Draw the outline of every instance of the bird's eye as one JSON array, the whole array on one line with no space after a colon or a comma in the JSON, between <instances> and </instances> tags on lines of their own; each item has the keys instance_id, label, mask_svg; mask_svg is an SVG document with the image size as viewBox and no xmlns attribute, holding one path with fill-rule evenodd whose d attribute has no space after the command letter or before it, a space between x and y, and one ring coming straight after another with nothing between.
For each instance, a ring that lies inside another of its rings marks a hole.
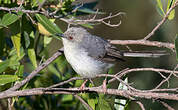
<instances>
[{"instance_id":1,"label":"bird's eye","mask_svg":"<svg viewBox=\"0 0 178 110\"><path fill-rule=\"evenodd\" d=\"M71 36L69 36L69 39L72 40L74 38Z\"/></svg>"}]
</instances>

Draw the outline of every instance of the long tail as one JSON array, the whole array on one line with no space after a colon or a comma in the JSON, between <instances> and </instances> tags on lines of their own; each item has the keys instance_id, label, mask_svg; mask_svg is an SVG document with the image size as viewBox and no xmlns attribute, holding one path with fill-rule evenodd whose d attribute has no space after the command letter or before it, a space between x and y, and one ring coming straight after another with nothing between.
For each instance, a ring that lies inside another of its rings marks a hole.
<instances>
[{"instance_id":1,"label":"long tail","mask_svg":"<svg viewBox=\"0 0 178 110\"><path fill-rule=\"evenodd\" d=\"M129 51L125 52L127 51L123 52L123 56L128 57L153 57L154 58L166 55L168 55L170 54L164 51Z\"/></svg>"}]
</instances>

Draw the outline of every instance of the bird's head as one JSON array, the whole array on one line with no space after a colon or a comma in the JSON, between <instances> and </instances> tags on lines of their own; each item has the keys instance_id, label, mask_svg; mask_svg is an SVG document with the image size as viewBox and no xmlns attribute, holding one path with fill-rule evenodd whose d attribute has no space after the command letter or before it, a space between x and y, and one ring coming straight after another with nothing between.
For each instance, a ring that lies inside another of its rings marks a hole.
<instances>
[{"instance_id":1,"label":"bird's head","mask_svg":"<svg viewBox=\"0 0 178 110\"><path fill-rule=\"evenodd\" d=\"M68 29L66 29L68 30L63 33L65 34L58 34L58 36L61 36L64 43L65 42L70 42L70 44L73 43L78 43L82 42L87 35L88 34L89 34L86 29L79 27L81 28L76 27L72 27Z\"/></svg>"}]
</instances>

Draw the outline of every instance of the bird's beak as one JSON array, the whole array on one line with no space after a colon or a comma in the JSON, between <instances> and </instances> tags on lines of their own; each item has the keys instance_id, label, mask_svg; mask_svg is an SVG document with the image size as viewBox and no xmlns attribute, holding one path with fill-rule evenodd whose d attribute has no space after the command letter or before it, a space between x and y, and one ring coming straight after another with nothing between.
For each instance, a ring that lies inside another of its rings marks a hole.
<instances>
[{"instance_id":1,"label":"bird's beak","mask_svg":"<svg viewBox=\"0 0 178 110\"><path fill-rule=\"evenodd\" d=\"M58 33L54 35L65 38L65 35L62 33Z\"/></svg>"}]
</instances>

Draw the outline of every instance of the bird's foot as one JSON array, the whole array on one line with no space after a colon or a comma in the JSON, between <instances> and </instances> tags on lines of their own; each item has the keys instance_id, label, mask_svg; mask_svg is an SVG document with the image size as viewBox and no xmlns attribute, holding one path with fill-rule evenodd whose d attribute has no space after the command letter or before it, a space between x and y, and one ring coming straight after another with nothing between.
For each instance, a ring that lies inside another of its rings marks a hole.
<instances>
[{"instance_id":1,"label":"bird's foot","mask_svg":"<svg viewBox=\"0 0 178 110\"><path fill-rule=\"evenodd\" d=\"M88 79L86 79L82 84L79 89L81 90L79 91L83 91L85 87L86 82L87 84Z\"/></svg>"},{"instance_id":2,"label":"bird's foot","mask_svg":"<svg viewBox=\"0 0 178 110\"><path fill-rule=\"evenodd\" d=\"M103 82L103 87L102 85L104 93L104 95L107 91L107 84L106 86L107 81L106 78Z\"/></svg>"}]
</instances>

